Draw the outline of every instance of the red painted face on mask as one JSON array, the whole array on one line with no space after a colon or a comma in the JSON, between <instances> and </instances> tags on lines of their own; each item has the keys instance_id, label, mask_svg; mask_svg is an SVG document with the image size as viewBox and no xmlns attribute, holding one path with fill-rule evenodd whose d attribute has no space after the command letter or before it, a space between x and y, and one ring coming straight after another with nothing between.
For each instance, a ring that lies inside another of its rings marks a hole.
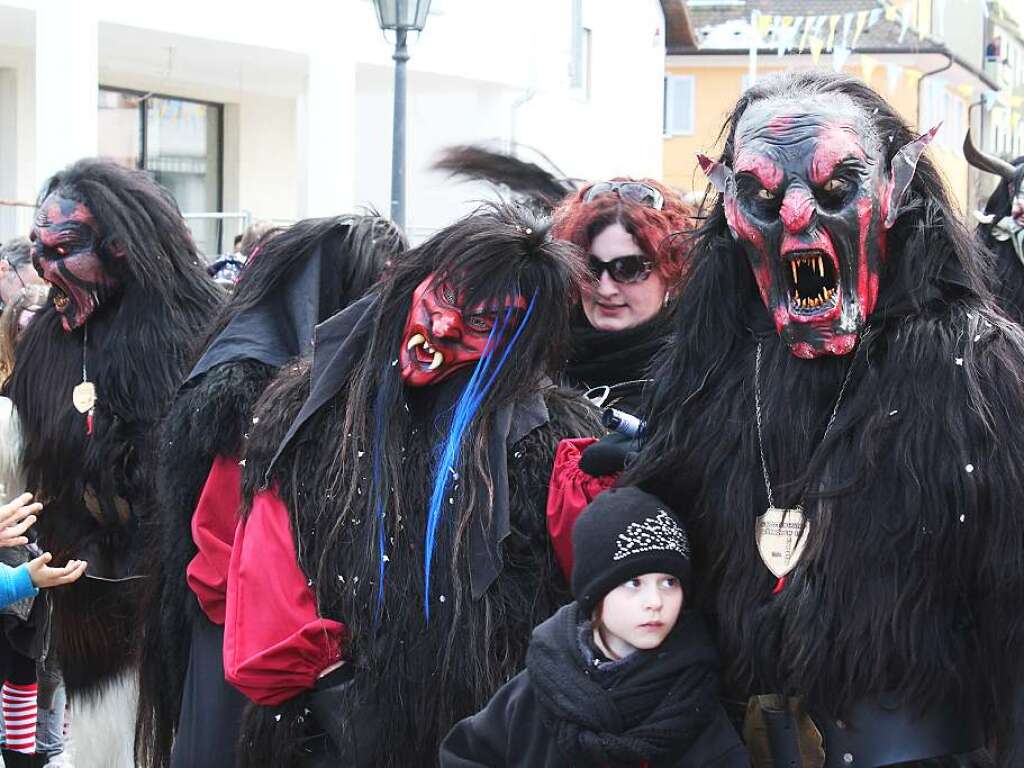
<instances>
[{"instance_id":1,"label":"red painted face on mask","mask_svg":"<svg viewBox=\"0 0 1024 768\"><path fill-rule=\"evenodd\" d=\"M98 232L96 222L88 208L82 203L55 191L48 196L38 209L30 239L33 243L32 259L35 269L51 287L51 300L61 316L65 332L80 327L93 315L103 299L117 289L118 281L109 272L97 250Z\"/></svg>"},{"instance_id":2,"label":"red painted face on mask","mask_svg":"<svg viewBox=\"0 0 1024 768\"><path fill-rule=\"evenodd\" d=\"M830 95L817 95L789 100L759 102L749 106L736 127L733 168L701 158L705 170L723 193L724 212L733 236L746 252L763 302L771 313L779 334L795 356L808 359L824 355L844 355L852 351L878 300L880 275L886 256L886 232L895 219L895 211L910 183L919 156L933 133L903 147L887 168L885 151L866 113L847 98Z\"/></svg>"},{"instance_id":3,"label":"red painted face on mask","mask_svg":"<svg viewBox=\"0 0 1024 768\"><path fill-rule=\"evenodd\" d=\"M502 308L480 306L467 310L463 308L460 293L449 283L431 274L418 285L414 292L402 339L399 355L400 376L407 386L420 387L432 385L480 359L486 350L489 337L500 311L510 307L524 309L526 305L521 296L507 299ZM507 340L519 319L515 312L508 328L503 335Z\"/></svg>"}]
</instances>

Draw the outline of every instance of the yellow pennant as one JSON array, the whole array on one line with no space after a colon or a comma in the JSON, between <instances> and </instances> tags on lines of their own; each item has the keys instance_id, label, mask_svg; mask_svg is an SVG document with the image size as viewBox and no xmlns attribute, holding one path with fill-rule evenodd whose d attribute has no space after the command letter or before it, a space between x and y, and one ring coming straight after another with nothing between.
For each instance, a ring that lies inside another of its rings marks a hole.
<instances>
[{"instance_id":1,"label":"yellow pennant","mask_svg":"<svg viewBox=\"0 0 1024 768\"><path fill-rule=\"evenodd\" d=\"M826 45L826 49L833 49L835 40L837 26L841 17L838 13L829 17L829 33Z\"/></svg>"},{"instance_id":2,"label":"yellow pennant","mask_svg":"<svg viewBox=\"0 0 1024 768\"><path fill-rule=\"evenodd\" d=\"M865 27L869 16L869 10L863 10L857 13L853 38L851 44L851 48L855 48L859 38Z\"/></svg>"}]
</instances>

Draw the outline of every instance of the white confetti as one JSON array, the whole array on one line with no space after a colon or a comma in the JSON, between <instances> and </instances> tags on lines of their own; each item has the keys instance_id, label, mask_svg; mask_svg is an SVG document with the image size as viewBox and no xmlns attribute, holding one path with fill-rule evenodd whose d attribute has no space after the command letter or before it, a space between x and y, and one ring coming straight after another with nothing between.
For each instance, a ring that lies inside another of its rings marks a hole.
<instances>
[{"instance_id":1,"label":"white confetti","mask_svg":"<svg viewBox=\"0 0 1024 768\"><path fill-rule=\"evenodd\" d=\"M396 359L392 361L391 366L393 367L397 366L398 362L398 359Z\"/></svg>"},{"instance_id":2,"label":"white confetti","mask_svg":"<svg viewBox=\"0 0 1024 768\"><path fill-rule=\"evenodd\" d=\"M450 504L454 504L454 499L453 497L449 497L449 502Z\"/></svg>"},{"instance_id":3,"label":"white confetti","mask_svg":"<svg viewBox=\"0 0 1024 768\"><path fill-rule=\"evenodd\" d=\"M281 720L281 714L276 714L274 717L275 721L278 722Z\"/></svg>"},{"instance_id":4,"label":"white confetti","mask_svg":"<svg viewBox=\"0 0 1024 768\"><path fill-rule=\"evenodd\" d=\"M967 473L972 473L974 470L974 465L969 463L969 464L965 465L965 469Z\"/></svg>"},{"instance_id":5,"label":"white confetti","mask_svg":"<svg viewBox=\"0 0 1024 768\"><path fill-rule=\"evenodd\" d=\"M440 595L439 598L440 602L443 603L446 601L446 597L444 595Z\"/></svg>"},{"instance_id":6,"label":"white confetti","mask_svg":"<svg viewBox=\"0 0 1024 768\"><path fill-rule=\"evenodd\" d=\"M386 563L390 562L390 560L389 556L385 555L383 557L383 562Z\"/></svg>"},{"instance_id":7,"label":"white confetti","mask_svg":"<svg viewBox=\"0 0 1024 768\"><path fill-rule=\"evenodd\" d=\"M959 521L960 523L964 523L965 521L965 515L963 514L962 513L959 517Z\"/></svg>"},{"instance_id":8,"label":"white confetti","mask_svg":"<svg viewBox=\"0 0 1024 768\"><path fill-rule=\"evenodd\" d=\"M891 417L896 415L897 413L898 415L898 409L893 409L895 410L890 411L888 415Z\"/></svg>"},{"instance_id":9,"label":"white confetti","mask_svg":"<svg viewBox=\"0 0 1024 768\"><path fill-rule=\"evenodd\" d=\"M246 461L244 458L243 460L239 461L239 466L244 467L245 467L246 463Z\"/></svg>"},{"instance_id":10,"label":"white confetti","mask_svg":"<svg viewBox=\"0 0 1024 768\"><path fill-rule=\"evenodd\" d=\"M365 455L365 451L358 451L357 453L357 457L360 458L361 458Z\"/></svg>"},{"instance_id":11,"label":"white confetti","mask_svg":"<svg viewBox=\"0 0 1024 768\"><path fill-rule=\"evenodd\" d=\"M260 419L259 417L253 417L252 421L252 425L253 423L255 425L259 423Z\"/></svg>"},{"instance_id":12,"label":"white confetti","mask_svg":"<svg viewBox=\"0 0 1024 768\"><path fill-rule=\"evenodd\" d=\"M980 341L981 337L981 335L979 334L974 337L974 342L976 342Z\"/></svg>"},{"instance_id":13,"label":"white confetti","mask_svg":"<svg viewBox=\"0 0 1024 768\"><path fill-rule=\"evenodd\" d=\"M962 357L958 357L956 358L955 359L955 364L958 366L963 366L963 359Z\"/></svg>"}]
</instances>

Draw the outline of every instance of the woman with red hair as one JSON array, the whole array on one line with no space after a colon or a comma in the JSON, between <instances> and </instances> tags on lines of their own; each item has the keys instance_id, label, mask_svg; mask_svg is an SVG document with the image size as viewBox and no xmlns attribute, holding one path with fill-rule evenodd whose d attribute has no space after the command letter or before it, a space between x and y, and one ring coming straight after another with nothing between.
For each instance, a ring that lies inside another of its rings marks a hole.
<instances>
[{"instance_id":1,"label":"woman with red hair","mask_svg":"<svg viewBox=\"0 0 1024 768\"><path fill-rule=\"evenodd\" d=\"M565 370L566 384L586 390L599 407L613 406L639 417L648 364L668 333L667 313L684 273L686 244L683 234L691 228L693 211L677 194L653 179L616 178L610 181L588 184L563 202L554 213L553 237L570 241L582 248L596 282L585 294L573 320L573 348Z\"/></svg>"},{"instance_id":2,"label":"woman with red hair","mask_svg":"<svg viewBox=\"0 0 1024 768\"><path fill-rule=\"evenodd\" d=\"M580 390L600 408L613 408L642 420L644 416L643 398L652 361L670 333L669 313L685 272L686 234L692 226L694 212L677 194L654 180L617 178L610 181L588 184L563 202L554 212L553 236L581 246L595 282L586 291L572 319L570 357L563 371L563 383ZM600 440L585 438L563 440L556 451L547 506L548 529L558 559L567 576L572 570L571 528L584 507L612 484L638 448L638 436L613 432Z\"/></svg>"}]
</instances>

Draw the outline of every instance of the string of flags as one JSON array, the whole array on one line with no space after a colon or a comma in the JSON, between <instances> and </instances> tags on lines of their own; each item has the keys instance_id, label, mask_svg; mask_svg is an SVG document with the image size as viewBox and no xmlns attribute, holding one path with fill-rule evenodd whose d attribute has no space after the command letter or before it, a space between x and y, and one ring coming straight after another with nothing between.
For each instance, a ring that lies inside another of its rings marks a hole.
<instances>
[{"instance_id":1,"label":"string of flags","mask_svg":"<svg viewBox=\"0 0 1024 768\"><path fill-rule=\"evenodd\" d=\"M856 51L863 34L883 19L898 26L898 41L904 45L911 34L922 42L932 29L940 40L945 37L947 0L882 0L877 7L822 15L775 15L753 10L750 19L750 57L751 75L755 78L758 49L775 49L779 58L789 53L808 53L816 66L823 53L831 53L831 65L837 73L845 68L856 52L864 82L871 83L877 72L884 71L885 87L890 97L904 85L916 88L924 75L922 71ZM953 85L943 78L929 78L924 96L937 104L955 92L969 102L980 99L995 123L1014 135L1024 127L1024 97L1013 96L1010 90L975 92L975 87L969 83ZM988 3L981 2L982 13L988 17Z\"/></svg>"}]
</instances>

